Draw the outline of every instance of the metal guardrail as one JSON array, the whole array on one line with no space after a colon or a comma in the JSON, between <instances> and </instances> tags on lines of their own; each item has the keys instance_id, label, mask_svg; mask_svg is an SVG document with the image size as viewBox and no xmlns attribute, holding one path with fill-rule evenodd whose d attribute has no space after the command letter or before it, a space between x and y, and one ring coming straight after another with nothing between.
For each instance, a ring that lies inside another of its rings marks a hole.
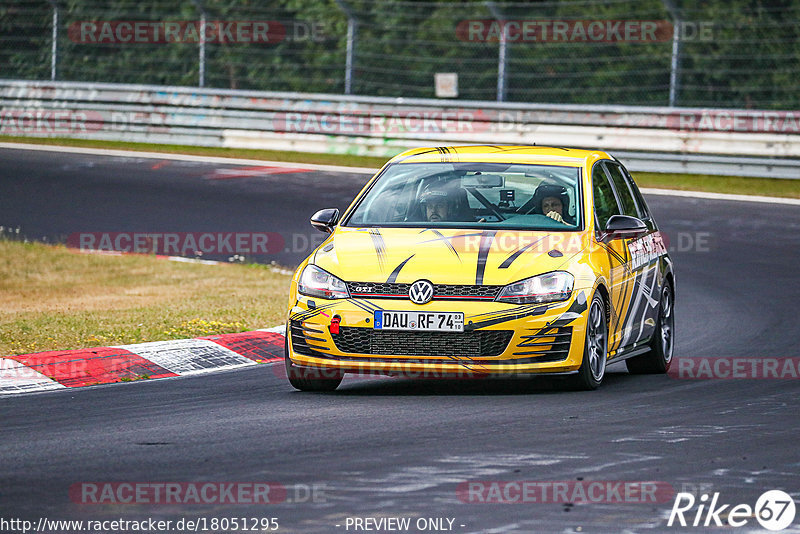
<instances>
[{"instance_id":1,"label":"metal guardrail","mask_svg":"<svg viewBox=\"0 0 800 534\"><path fill-rule=\"evenodd\" d=\"M647 172L681 174L701 174L727 176L736 176L793 179L800 179L800 160L794 159L761 158L676 154L640 153L614 151L614 155L632 172Z\"/></svg>"},{"instance_id":2,"label":"metal guardrail","mask_svg":"<svg viewBox=\"0 0 800 534\"><path fill-rule=\"evenodd\" d=\"M388 98L335 95L242 91L155 86L0 80L0 134L36 137L61 137L191 145L391 156L409 147L431 144L529 144L600 148L614 153L634 171L693 173L800 179L800 112L784 112L652 107L519 104L473 101Z\"/></svg>"}]
</instances>

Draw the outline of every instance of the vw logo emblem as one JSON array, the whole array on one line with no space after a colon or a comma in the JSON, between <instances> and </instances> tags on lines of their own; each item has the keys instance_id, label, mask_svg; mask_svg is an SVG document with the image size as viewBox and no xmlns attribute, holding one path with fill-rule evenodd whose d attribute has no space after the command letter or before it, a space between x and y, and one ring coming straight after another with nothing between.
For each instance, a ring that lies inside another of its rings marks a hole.
<instances>
[{"instance_id":1,"label":"vw logo emblem","mask_svg":"<svg viewBox=\"0 0 800 534\"><path fill-rule=\"evenodd\" d=\"M434 292L434 287L432 283L426 280L418 280L411 285L409 289L409 298L413 303L421 305L432 300Z\"/></svg>"}]
</instances>

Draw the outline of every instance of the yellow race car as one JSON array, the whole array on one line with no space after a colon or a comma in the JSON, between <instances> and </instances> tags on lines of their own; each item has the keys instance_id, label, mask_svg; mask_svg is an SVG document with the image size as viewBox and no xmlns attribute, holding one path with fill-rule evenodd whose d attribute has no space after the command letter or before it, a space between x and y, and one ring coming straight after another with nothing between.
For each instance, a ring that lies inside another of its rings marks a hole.
<instances>
[{"instance_id":1,"label":"yellow race car","mask_svg":"<svg viewBox=\"0 0 800 534\"><path fill-rule=\"evenodd\" d=\"M602 151L526 146L466 146L412 149L393 158L372 178L341 217L338 209L324 209L312 216L311 225L331 235L298 267L291 282L286 338L286 371L292 386L304 391L330 391L339 386L345 373L378 374L435 378L469 378L528 375L564 375L580 389L595 389L601 384L608 363L625 360L630 373L665 373L671 364L674 340L674 267L655 221L630 175L620 162Z\"/></svg>"}]
</instances>

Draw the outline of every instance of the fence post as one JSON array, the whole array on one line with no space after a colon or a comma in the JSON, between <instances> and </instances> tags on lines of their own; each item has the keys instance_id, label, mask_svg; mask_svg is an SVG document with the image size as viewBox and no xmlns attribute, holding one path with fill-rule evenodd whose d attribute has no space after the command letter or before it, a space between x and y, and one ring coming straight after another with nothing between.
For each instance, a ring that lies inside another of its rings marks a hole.
<instances>
[{"instance_id":1,"label":"fence post","mask_svg":"<svg viewBox=\"0 0 800 534\"><path fill-rule=\"evenodd\" d=\"M355 50L357 35L357 26L358 22L348 4L343 0L336 0L337 4L347 17L348 21L347 43L345 73L345 94L349 95L352 94L352 90L355 55Z\"/></svg>"},{"instance_id":2,"label":"fence post","mask_svg":"<svg viewBox=\"0 0 800 534\"><path fill-rule=\"evenodd\" d=\"M677 105L679 86L679 76L681 45L681 27L682 21L679 11L672 0L662 0L665 6L669 12L673 20L673 33L671 59L670 74L669 103L670 108Z\"/></svg>"},{"instance_id":3,"label":"fence post","mask_svg":"<svg viewBox=\"0 0 800 534\"><path fill-rule=\"evenodd\" d=\"M51 80L55 82L57 75L58 49L57 45L58 39L59 9L56 0L48 0L51 5L53 10L52 23L52 35L51 58Z\"/></svg>"},{"instance_id":4,"label":"fence post","mask_svg":"<svg viewBox=\"0 0 800 534\"><path fill-rule=\"evenodd\" d=\"M198 87L205 87L206 40L205 42L207 16L203 4L201 0L192 0L195 5L200 12L200 24L198 70Z\"/></svg>"},{"instance_id":5,"label":"fence post","mask_svg":"<svg viewBox=\"0 0 800 534\"><path fill-rule=\"evenodd\" d=\"M507 64L509 47L508 42L508 37L506 33L506 29L505 20L502 14L494 2L491 1L486 3L488 9L501 26L498 61L497 90L497 101L502 102L506 100L507 88Z\"/></svg>"}]
</instances>

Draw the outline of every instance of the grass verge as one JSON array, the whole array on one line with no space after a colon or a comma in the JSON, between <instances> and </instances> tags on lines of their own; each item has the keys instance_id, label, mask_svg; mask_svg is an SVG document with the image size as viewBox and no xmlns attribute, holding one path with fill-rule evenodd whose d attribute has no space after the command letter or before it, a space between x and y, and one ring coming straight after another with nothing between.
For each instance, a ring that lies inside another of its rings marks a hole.
<instances>
[{"instance_id":1,"label":"grass verge","mask_svg":"<svg viewBox=\"0 0 800 534\"><path fill-rule=\"evenodd\" d=\"M800 198L800 179L779 179L736 177L709 175L692 175L636 172L632 174L639 187L643 187L733 194L796 198Z\"/></svg>"},{"instance_id":2,"label":"grass verge","mask_svg":"<svg viewBox=\"0 0 800 534\"><path fill-rule=\"evenodd\" d=\"M232 264L209 265L173 262L147 255L130 255L116 256L78 253L65 247L7 240L0 240L0 347L0 355L13 355L50 350L59 350L187 338L257 329L284 323L290 276L279 273L264 265Z\"/></svg>"},{"instance_id":3,"label":"grass verge","mask_svg":"<svg viewBox=\"0 0 800 534\"><path fill-rule=\"evenodd\" d=\"M52 145L187 154L304 163L338 165L355 167L380 168L389 158L339 154L324 154L297 152L204 147L93 140L50 138L35 138L11 136L0 136L0 142L16 142ZM739 177L707 175L670 174L638 172L633 174L640 187L700 191L720 193L800 198L800 180Z\"/></svg>"}]
</instances>

